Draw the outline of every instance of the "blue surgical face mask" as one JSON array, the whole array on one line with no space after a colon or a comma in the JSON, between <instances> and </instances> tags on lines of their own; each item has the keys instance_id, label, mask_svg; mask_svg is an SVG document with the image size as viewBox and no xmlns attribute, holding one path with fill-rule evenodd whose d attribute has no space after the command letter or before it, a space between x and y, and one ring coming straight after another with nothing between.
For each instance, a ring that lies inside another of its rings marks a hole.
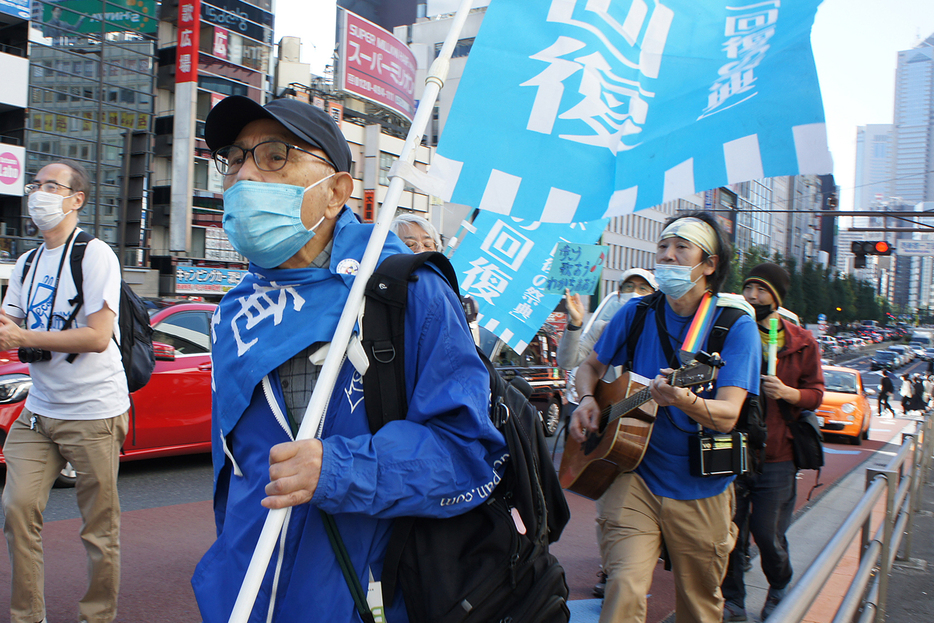
<instances>
[{"instance_id":1,"label":"blue surgical face mask","mask_svg":"<svg viewBox=\"0 0 934 623\"><path fill-rule=\"evenodd\" d=\"M231 244L237 252L262 268L276 268L291 258L314 237L316 228L323 222L324 216L310 230L304 226L301 219L302 204L305 193L336 174L332 174L305 188L293 185L240 180L224 192L224 209L223 226Z\"/></svg>"},{"instance_id":2,"label":"blue surgical face mask","mask_svg":"<svg viewBox=\"0 0 934 623\"><path fill-rule=\"evenodd\" d=\"M670 264L662 264L656 263L655 268L655 276L659 289L665 294L675 299L679 299L689 292L700 279L702 275L695 280L691 280L691 274L694 268L702 264L702 262L692 267Z\"/></svg>"}]
</instances>

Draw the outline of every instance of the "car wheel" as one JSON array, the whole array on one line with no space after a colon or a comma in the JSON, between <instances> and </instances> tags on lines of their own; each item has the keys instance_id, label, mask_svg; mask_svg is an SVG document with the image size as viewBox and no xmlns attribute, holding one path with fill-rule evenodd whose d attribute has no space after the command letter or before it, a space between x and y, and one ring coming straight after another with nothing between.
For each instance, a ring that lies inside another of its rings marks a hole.
<instances>
[{"instance_id":1,"label":"car wheel","mask_svg":"<svg viewBox=\"0 0 934 623\"><path fill-rule=\"evenodd\" d=\"M54 483L54 488L74 488L76 481L76 471L71 463L67 463Z\"/></svg>"},{"instance_id":2,"label":"car wheel","mask_svg":"<svg viewBox=\"0 0 934 623\"><path fill-rule=\"evenodd\" d=\"M551 400L547 409L542 415L545 436L550 437L555 434L560 424L561 408L560 403L555 400Z\"/></svg>"},{"instance_id":3,"label":"car wheel","mask_svg":"<svg viewBox=\"0 0 934 623\"><path fill-rule=\"evenodd\" d=\"M861 432L855 436L850 438L850 443L853 445L860 446L862 443L863 437Z\"/></svg>"}]
</instances>

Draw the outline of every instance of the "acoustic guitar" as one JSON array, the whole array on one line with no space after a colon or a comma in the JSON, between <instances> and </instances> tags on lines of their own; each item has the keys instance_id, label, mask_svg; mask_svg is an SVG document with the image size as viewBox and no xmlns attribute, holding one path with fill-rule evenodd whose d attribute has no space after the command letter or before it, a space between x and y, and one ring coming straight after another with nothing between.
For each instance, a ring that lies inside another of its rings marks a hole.
<instances>
[{"instance_id":1,"label":"acoustic guitar","mask_svg":"<svg viewBox=\"0 0 934 623\"><path fill-rule=\"evenodd\" d=\"M559 471L561 486L585 497L596 500L605 492L619 474L635 470L644 456L656 417L657 407L646 384L638 382L627 371L611 383L599 380L594 392L594 398L601 410L599 433L590 433L584 443L579 443L569 436L566 442ZM668 381L673 387L688 387L704 384L716 379L717 366L693 362L669 374Z\"/></svg>"}]
</instances>

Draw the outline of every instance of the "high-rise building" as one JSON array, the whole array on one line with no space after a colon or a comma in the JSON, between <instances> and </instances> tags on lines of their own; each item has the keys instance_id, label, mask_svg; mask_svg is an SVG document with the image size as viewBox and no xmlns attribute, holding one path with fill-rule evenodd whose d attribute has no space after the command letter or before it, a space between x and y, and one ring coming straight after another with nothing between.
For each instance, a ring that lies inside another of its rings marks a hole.
<instances>
[{"instance_id":1,"label":"high-rise building","mask_svg":"<svg viewBox=\"0 0 934 623\"><path fill-rule=\"evenodd\" d=\"M3 78L3 86L0 90L0 259L10 261L22 252L23 247L19 239L22 227L23 187L26 175L25 131L28 91L29 63L27 59L28 26L30 17L28 0L17 0L12 2L0 3L0 74ZM12 268L12 264L2 264L0 268L0 281L5 283Z\"/></svg>"},{"instance_id":2,"label":"high-rise building","mask_svg":"<svg viewBox=\"0 0 934 623\"><path fill-rule=\"evenodd\" d=\"M926 201L934 201L934 33L912 49L898 52L895 89L893 152L891 174L893 196L910 205Z\"/></svg>"},{"instance_id":3,"label":"high-rise building","mask_svg":"<svg viewBox=\"0 0 934 623\"><path fill-rule=\"evenodd\" d=\"M872 124L857 127L854 207L856 211L878 210L892 195L892 165L894 124ZM876 226L881 219L869 219L865 217L856 217L857 227Z\"/></svg>"}]
</instances>

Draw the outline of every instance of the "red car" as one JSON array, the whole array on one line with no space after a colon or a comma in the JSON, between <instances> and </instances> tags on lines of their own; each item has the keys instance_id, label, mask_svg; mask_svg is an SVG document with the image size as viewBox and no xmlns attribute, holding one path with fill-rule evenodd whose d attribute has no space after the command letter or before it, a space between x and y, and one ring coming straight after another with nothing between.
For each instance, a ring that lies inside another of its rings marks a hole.
<instances>
[{"instance_id":1,"label":"red car","mask_svg":"<svg viewBox=\"0 0 934 623\"><path fill-rule=\"evenodd\" d=\"M148 385L133 393L127 436L120 461L167 456L210 452L211 394L211 319L216 305L204 303L180 303L150 310L156 361L156 366ZM32 383L27 365L19 362L15 351L0 352L0 449L15 419L19 416ZM73 484L73 474L68 465L58 485ZM0 464L4 458L0 450Z\"/></svg>"}]
</instances>

